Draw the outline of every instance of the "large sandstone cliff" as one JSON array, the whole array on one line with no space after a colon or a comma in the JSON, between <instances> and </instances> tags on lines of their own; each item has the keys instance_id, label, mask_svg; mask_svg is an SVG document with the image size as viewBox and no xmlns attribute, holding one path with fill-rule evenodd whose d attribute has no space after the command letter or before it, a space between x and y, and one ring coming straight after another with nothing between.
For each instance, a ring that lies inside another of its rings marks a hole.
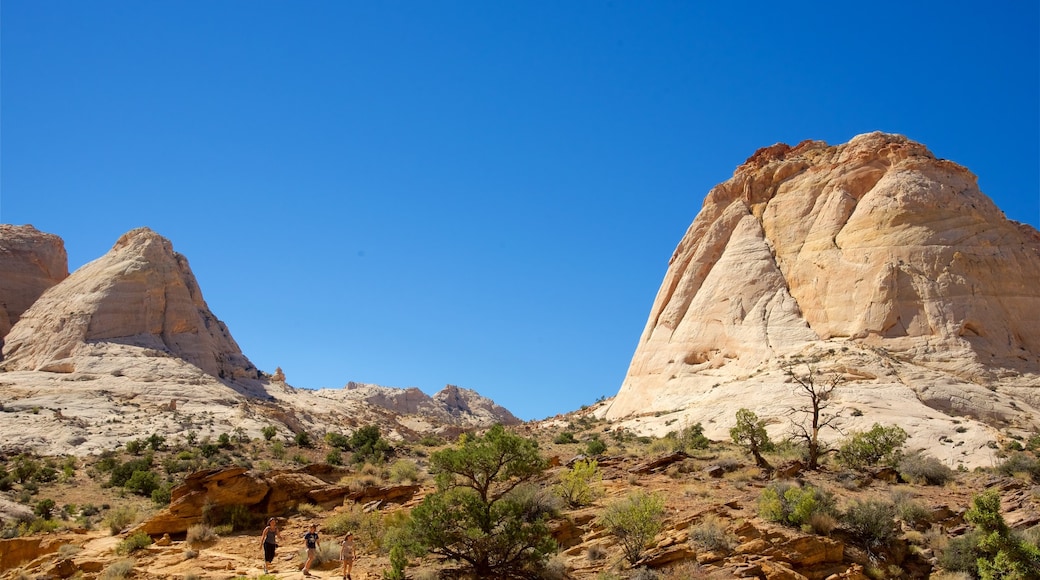
<instances>
[{"instance_id":1,"label":"large sandstone cliff","mask_svg":"<svg viewBox=\"0 0 1040 580\"><path fill-rule=\"evenodd\" d=\"M147 228L140 228L123 235L106 255L84 266L41 296L10 331L3 349L5 370L72 372L76 370L77 360L98 352L98 345L112 344L156 350L191 363L209 375L230 381L257 378L257 370L242 353L225 326L209 309L185 257L174 251L170 242Z\"/></svg>"},{"instance_id":2,"label":"large sandstone cliff","mask_svg":"<svg viewBox=\"0 0 1040 580\"><path fill-rule=\"evenodd\" d=\"M1040 235L1033 227L1009 221L979 189L974 174L953 162L937 159L924 146L897 135L871 133L837 146L807 140L795 147L780 144L760 150L738 168L731 179L713 188L673 255L623 384L606 415L614 419L687 408L690 419L712 421L721 435L732 421L732 406L754 407L780 416L792 404L790 384L777 369L796 355L843 374L850 385L875 384L877 399L883 403L887 387L906 387L906 396L928 408L991 419L1025 421L1028 413L1016 413L1014 403L995 395L1016 396L1027 405L1036 401L1040 360Z\"/></svg>"},{"instance_id":3,"label":"large sandstone cliff","mask_svg":"<svg viewBox=\"0 0 1040 580\"><path fill-rule=\"evenodd\" d=\"M64 280L68 275L67 256L62 239L57 236L38 231L31 225L19 226L0 223L0 348L4 338L21 316L46 290Z\"/></svg>"}]
</instances>

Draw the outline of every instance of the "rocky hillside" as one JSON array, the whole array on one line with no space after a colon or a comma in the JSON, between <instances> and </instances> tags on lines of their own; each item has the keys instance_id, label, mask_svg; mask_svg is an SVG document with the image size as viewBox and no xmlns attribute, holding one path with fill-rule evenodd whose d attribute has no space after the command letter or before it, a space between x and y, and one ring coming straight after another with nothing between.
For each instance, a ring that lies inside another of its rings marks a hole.
<instances>
[{"instance_id":1,"label":"rocky hillside","mask_svg":"<svg viewBox=\"0 0 1040 580\"><path fill-rule=\"evenodd\" d=\"M622 386L605 416L647 433L667 430L662 414L679 410L682 420L703 423L709 436L725 437L737 409L747 407L768 420L775 435L789 430L792 401L798 398L789 370L839 376L833 403L843 409L841 426L864 430L875 422L901 424L912 434L911 442L952 464L992 465L991 443L1007 432L1031 432L1040 416L1040 233L1030 226L1010 221L978 188L975 176L958 164L936 158L924 146L897 135L871 133L837 146L809 140L794 147L781 144L759 150L735 171L733 178L713 188L673 255Z\"/></svg>"},{"instance_id":2,"label":"rocky hillside","mask_svg":"<svg viewBox=\"0 0 1040 580\"><path fill-rule=\"evenodd\" d=\"M0 423L0 452L31 451L48 455L97 453L150 433L173 435L193 431L202 436L238 431L257 437L268 424L288 434L304 432L319 436L331 430L350 432L360 426L375 425L395 439L416 433L455 433L465 427L518 422L511 413L473 391L449 386L433 398L418 390L349 383L345 389L301 390L292 387L281 373L270 374L257 369L241 351L226 325L209 309L185 256L174 251L170 241L144 227L124 234L108 253L68 275L64 246L59 237L42 233L29 226L0 227L0 303L7 306L0 317L3 345L0 380L3 419ZM2 322L13 322L8 331Z\"/></svg>"}]
</instances>

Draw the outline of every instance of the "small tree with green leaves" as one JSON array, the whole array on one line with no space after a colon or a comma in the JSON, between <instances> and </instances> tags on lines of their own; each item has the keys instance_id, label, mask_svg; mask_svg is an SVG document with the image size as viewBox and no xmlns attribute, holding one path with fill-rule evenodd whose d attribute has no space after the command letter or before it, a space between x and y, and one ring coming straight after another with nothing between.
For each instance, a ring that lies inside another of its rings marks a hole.
<instances>
[{"instance_id":1,"label":"small tree with green leaves","mask_svg":"<svg viewBox=\"0 0 1040 580\"><path fill-rule=\"evenodd\" d=\"M965 513L965 519L975 526L980 535L977 550L979 554L977 564L979 577L983 580L1026 580L1040 578L1040 549L1012 533L1000 512L1000 496L996 490L991 489L974 497L972 507Z\"/></svg>"},{"instance_id":2,"label":"small tree with green leaves","mask_svg":"<svg viewBox=\"0 0 1040 580\"><path fill-rule=\"evenodd\" d=\"M663 527L662 516L664 512L664 501L659 495L637 492L622 500L610 505L600 517L599 521L621 544L628 563L634 565L638 562L644 550Z\"/></svg>"},{"instance_id":3,"label":"small tree with green leaves","mask_svg":"<svg viewBox=\"0 0 1040 580\"><path fill-rule=\"evenodd\" d=\"M765 421L759 419L755 413L745 408L741 408L736 413L736 424L730 431L731 438L737 444L745 448L754 458L758 467L771 471L772 467L762 455L763 452L767 452L773 450L773 445L765 428Z\"/></svg>"},{"instance_id":4,"label":"small tree with green leaves","mask_svg":"<svg viewBox=\"0 0 1040 580\"><path fill-rule=\"evenodd\" d=\"M562 472L559 477L559 481L553 488L555 493L565 501L571 507L575 508L591 504L601 492L597 487L602 478L597 462L593 459L576 461L571 468Z\"/></svg>"},{"instance_id":5,"label":"small tree with green leaves","mask_svg":"<svg viewBox=\"0 0 1040 580\"><path fill-rule=\"evenodd\" d=\"M382 437L378 426L370 425L359 428L350 436L350 446L353 451L353 463L362 464L366 462L377 463L384 463L393 452L391 445Z\"/></svg>"},{"instance_id":6,"label":"small tree with green leaves","mask_svg":"<svg viewBox=\"0 0 1040 580\"><path fill-rule=\"evenodd\" d=\"M430 457L431 471L436 474L438 490L426 496L421 504L413 510L408 528L412 541L432 553L467 563L479 577L507 577L519 574L539 563L556 548L539 507L535 505L523 494L514 493L518 486L540 475L547 468L547 462L539 453L536 442L508 432L499 424L482 436L462 436L457 446L432 453Z\"/></svg>"},{"instance_id":7,"label":"small tree with green leaves","mask_svg":"<svg viewBox=\"0 0 1040 580\"><path fill-rule=\"evenodd\" d=\"M265 440L270 441L277 433L277 428L272 425L267 425L261 431L263 436Z\"/></svg>"},{"instance_id":8,"label":"small tree with green leaves","mask_svg":"<svg viewBox=\"0 0 1040 580\"><path fill-rule=\"evenodd\" d=\"M852 469L862 470L872 466L881 465L895 466L902 456L901 451L908 436L905 430L897 426L885 426L875 423L869 431L853 433L850 437L840 444L837 454L837 459L839 463Z\"/></svg>"}]
</instances>

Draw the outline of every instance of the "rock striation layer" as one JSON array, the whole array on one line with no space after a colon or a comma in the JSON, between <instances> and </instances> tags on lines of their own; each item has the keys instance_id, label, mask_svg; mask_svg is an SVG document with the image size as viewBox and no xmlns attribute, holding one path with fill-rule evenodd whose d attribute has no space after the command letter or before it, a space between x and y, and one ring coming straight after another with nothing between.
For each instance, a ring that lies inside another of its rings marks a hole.
<instances>
[{"instance_id":1,"label":"rock striation layer","mask_svg":"<svg viewBox=\"0 0 1040 580\"><path fill-rule=\"evenodd\" d=\"M1001 392L1033 404L1038 396L1027 388L1040 372L1040 235L1033 227L1010 221L979 189L974 175L962 166L937 158L922 145L897 135L871 132L834 147L818 141L762 148L737 169L732 178L712 189L672 257L622 387L605 415L615 419L668 410L695 408L717 398L766 409L791 393L765 376L790 356L808 356L860 383L909 387L923 404L946 412L1005 415L982 391ZM719 417L719 430L733 418ZM704 410L693 415L715 420Z\"/></svg>"},{"instance_id":2,"label":"rock striation layer","mask_svg":"<svg viewBox=\"0 0 1040 580\"><path fill-rule=\"evenodd\" d=\"M140 228L123 235L106 255L85 265L60 283L47 290L22 316L9 333L3 350L5 370L72 372L76 371L78 359L98 355L98 345L120 345L157 351L187 361L209 375L224 380L257 379L257 370L242 353L225 326L209 309L185 257L173 251L171 242L149 229Z\"/></svg>"},{"instance_id":3,"label":"rock striation layer","mask_svg":"<svg viewBox=\"0 0 1040 580\"><path fill-rule=\"evenodd\" d=\"M22 315L46 290L68 277L68 261L63 241L57 236L38 231L31 224L23 226L0 224L0 348L3 344L3 339Z\"/></svg>"}]
</instances>

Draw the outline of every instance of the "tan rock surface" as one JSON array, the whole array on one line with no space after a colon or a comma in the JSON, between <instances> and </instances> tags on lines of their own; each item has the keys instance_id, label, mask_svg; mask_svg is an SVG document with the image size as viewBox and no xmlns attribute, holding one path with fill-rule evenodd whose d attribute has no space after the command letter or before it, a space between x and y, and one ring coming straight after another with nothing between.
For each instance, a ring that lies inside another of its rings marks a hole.
<instances>
[{"instance_id":1,"label":"tan rock surface","mask_svg":"<svg viewBox=\"0 0 1040 580\"><path fill-rule=\"evenodd\" d=\"M105 256L85 265L40 297L11 330L3 350L5 370L74 372L82 359L100 355L99 347L111 345L146 349L185 360L210 375L228 381L257 378L257 370L242 353L225 326L209 309L185 257L175 252L168 240L144 227L123 235Z\"/></svg>"},{"instance_id":2,"label":"tan rock surface","mask_svg":"<svg viewBox=\"0 0 1040 580\"><path fill-rule=\"evenodd\" d=\"M57 236L41 232L30 225L21 226L0 224L0 346L13 325L17 323L23 313L49 288L64 280L68 275L68 261L63 241Z\"/></svg>"},{"instance_id":3,"label":"tan rock surface","mask_svg":"<svg viewBox=\"0 0 1040 580\"><path fill-rule=\"evenodd\" d=\"M737 408L747 407L773 422L776 434L786 429L793 389L780 367L786 356L820 360L828 370L843 373L849 386L836 393L841 405L855 406L864 414L859 421L850 416L845 427L860 428L876 421L906 425L914 443L934 451L948 461L977 465L990 463L988 453L974 454L998 435L990 426L1033 428L1038 421L1036 388L1040 383L1040 235L1033 227L1009 221L978 188L974 174L951 162L937 159L923 146L900 136L872 132L835 147L809 140L793 148L782 144L760 150L706 196L703 207L675 251L621 389L605 415L645 431L662 431L666 426L649 415L680 410L687 421L704 423L709 437L724 438ZM938 438L951 434L951 415L963 416L973 427L957 448L941 449Z\"/></svg>"},{"instance_id":4,"label":"tan rock surface","mask_svg":"<svg viewBox=\"0 0 1040 580\"><path fill-rule=\"evenodd\" d=\"M174 252L169 241L144 227L124 234L106 255L90 263L40 295L9 334L0 371L0 453L95 454L156 433L172 438L194 433L202 440L230 432L257 438L266 426L276 426L280 440L290 441L302 430L320 438L330 430L348 435L360 426L376 425L392 442L417 433L440 433L448 437L463 427L487 425L513 417L494 413L497 405L464 388L460 397L473 412L457 413L417 389L369 386L357 389L298 390L285 383L284 373L271 377L257 370L241 352L225 325L209 310L185 257ZM17 252L0 252L0 272L19 272L27 258ZM16 234L63 248L56 236L7 226L8 238Z\"/></svg>"}]
</instances>

